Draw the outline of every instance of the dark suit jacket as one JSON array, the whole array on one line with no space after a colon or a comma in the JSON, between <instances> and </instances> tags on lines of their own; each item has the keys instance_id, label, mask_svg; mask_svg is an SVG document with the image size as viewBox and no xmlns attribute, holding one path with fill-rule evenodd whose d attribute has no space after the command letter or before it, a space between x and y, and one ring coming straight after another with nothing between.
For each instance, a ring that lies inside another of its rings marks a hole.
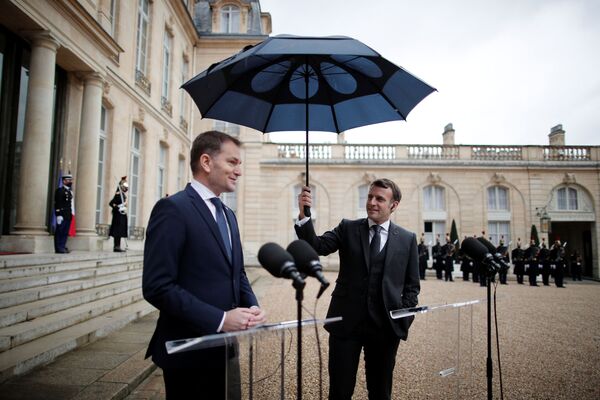
<instances>
[{"instance_id":1,"label":"dark suit jacket","mask_svg":"<svg viewBox=\"0 0 600 400\"><path fill-rule=\"evenodd\" d=\"M222 362L222 349L214 349L186 352L174 355L167 355L164 342L216 333L225 311L238 307L249 307L258 304L243 268L243 257L237 222L232 211L225 206L226 215L231 232L233 257L231 264L227 259L223 242L217 224L208 207L189 183L185 190L158 201L151 214L148 226L144 251L143 290L144 298L160 311L156 329L148 347L147 356L152 355L153 361L162 368L200 367L215 361Z\"/></svg>"},{"instance_id":2,"label":"dark suit jacket","mask_svg":"<svg viewBox=\"0 0 600 400\"><path fill-rule=\"evenodd\" d=\"M326 329L331 333L339 335L349 335L365 315L360 311L365 309L368 286L369 250L369 230L367 218L357 220L342 220L338 226L331 231L326 232L321 236L316 236L311 219L301 227L295 226L298 237L305 240L321 255L327 255L339 250L340 266L327 317L343 316L343 322L327 325ZM409 328L414 317L392 320L388 312L397 309L417 306L420 287L416 235L390 222L382 283L383 302L394 333L401 339L406 340Z\"/></svg>"}]
</instances>

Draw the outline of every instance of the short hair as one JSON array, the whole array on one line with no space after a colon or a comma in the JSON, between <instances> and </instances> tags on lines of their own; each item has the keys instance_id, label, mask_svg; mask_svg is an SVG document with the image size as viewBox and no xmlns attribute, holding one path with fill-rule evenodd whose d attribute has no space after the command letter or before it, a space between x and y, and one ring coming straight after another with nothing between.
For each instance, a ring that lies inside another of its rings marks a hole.
<instances>
[{"instance_id":1,"label":"short hair","mask_svg":"<svg viewBox=\"0 0 600 400\"><path fill-rule=\"evenodd\" d=\"M220 131L212 130L200 134L194 139L190 153L190 165L192 173L196 173L198 169L198 163L202 154L207 154L212 157L216 156L221 150L222 144L228 141L233 142L237 147L241 146L241 143L238 139Z\"/></svg>"},{"instance_id":2,"label":"short hair","mask_svg":"<svg viewBox=\"0 0 600 400\"><path fill-rule=\"evenodd\" d=\"M392 180L386 178L382 178L374 181L370 184L370 188L374 186L386 189L389 188L392 190L393 198L394 201L396 201L400 202L402 196L401 192L399 188Z\"/></svg>"}]
</instances>

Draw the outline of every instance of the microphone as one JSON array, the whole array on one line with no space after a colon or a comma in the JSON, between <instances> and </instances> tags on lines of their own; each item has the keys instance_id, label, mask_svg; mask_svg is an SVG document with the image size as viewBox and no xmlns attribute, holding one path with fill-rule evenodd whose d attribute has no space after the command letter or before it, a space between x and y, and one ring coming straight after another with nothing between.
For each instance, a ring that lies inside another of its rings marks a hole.
<instances>
[{"instance_id":1,"label":"microphone","mask_svg":"<svg viewBox=\"0 0 600 400\"><path fill-rule=\"evenodd\" d=\"M293 286L298 289L305 287L305 282L295 266L293 257L279 245L275 243L269 242L260 247L258 254L258 259L260 263L269 273L275 277L280 277L293 280Z\"/></svg>"},{"instance_id":2,"label":"microphone","mask_svg":"<svg viewBox=\"0 0 600 400\"><path fill-rule=\"evenodd\" d=\"M496 252L496 248L493 244L483 237L478 237L477 240L481 243L487 248L488 252L492 254L495 261L499 264L504 268L508 270L510 268L509 264L505 261L501 254Z\"/></svg>"},{"instance_id":3,"label":"microphone","mask_svg":"<svg viewBox=\"0 0 600 400\"><path fill-rule=\"evenodd\" d=\"M286 250L292 255L299 271L303 274L314 277L321 283L321 287L317 296L317 300L320 297L330 284L324 276L322 272L323 268L319 260L319 257L316 251L304 240L295 240L289 244Z\"/></svg>"},{"instance_id":4,"label":"microphone","mask_svg":"<svg viewBox=\"0 0 600 400\"><path fill-rule=\"evenodd\" d=\"M493 256L489 253L487 248L480 242L476 239L472 237L467 237L469 238L464 239L461 245L461 249L470 257L474 260L481 262L489 267L489 271L494 273L501 268L495 261Z\"/></svg>"}]
</instances>

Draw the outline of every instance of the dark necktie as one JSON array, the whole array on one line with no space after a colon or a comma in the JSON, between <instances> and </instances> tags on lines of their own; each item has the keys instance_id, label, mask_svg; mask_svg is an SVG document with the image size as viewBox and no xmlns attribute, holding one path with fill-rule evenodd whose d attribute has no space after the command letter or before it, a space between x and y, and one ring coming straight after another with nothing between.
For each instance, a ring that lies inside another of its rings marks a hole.
<instances>
[{"instance_id":1,"label":"dark necktie","mask_svg":"<svg viewBox=\"0 0 600 400\"><path fill-rule=\"evenodd\" d=\"M374 225L370 228L373 230L374 234L370 244L370 257L372 258L377 255L380 251L381 234L380 236L380 234L381 226L377 225Z\"/></svg>"},{"instance_id":2,"label":"dark necktie","mask_svg":"<svg viewBox=\"0 0 600 400\"><path fill-rule=\"evenodd\" d=\"M216 211L216 219L219 230L227 251L228 259L231 260L232 253L230 240L229 237L227 225L224 215L223 209L223 205L221 201L218 197L214 197L209 200L215 205Z\"/></svg>"}]
</instances>

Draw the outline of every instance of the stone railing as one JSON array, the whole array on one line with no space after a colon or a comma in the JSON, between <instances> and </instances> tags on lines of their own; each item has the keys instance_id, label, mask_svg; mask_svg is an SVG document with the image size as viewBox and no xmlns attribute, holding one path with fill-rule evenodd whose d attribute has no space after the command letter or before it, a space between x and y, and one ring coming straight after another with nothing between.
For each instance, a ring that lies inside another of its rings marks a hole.
<instances>
[{"instance_id":1,"label":"stone railing","mask_svg":"<svg viewBox=\"0 0 600 400\"><path fill-rule=\"evenodd\" d=\"M365 144L310 144L309 149L309 155L311 160L362 161L420 161L451 162L455 160L459 161L536 162L600 162L600 146L504 146L482 145L387 145ZM305 160L305 143L283 144L265 143L265 158L272 158L275 146L277 159Z\"/></svg>"},{"instance_id":2,"label":"stone railing","mask_svg":"<svg viewBox=\"0 0 600 400\"><path fill-rule=\"evenodd\" d=\"M408 145L407 147L408 159L435 160L459 159L459 146L427 145Z\"/></svg>"},{"instance_id":3,"label":"stone railing","mask_svg":"<svg viewBox=\"0 0 600 400\"><path fill-rule=\"evenodd\" d=\"M521 146L471 146L471 159L478 160L523 160L522 148Z\"/></svg>"},{"instance_id":4,"label":"stone railing","mask_svg":"<svg viewBox=\"0 0 600 400\"><path fill-rule=\"evenodd\" d=\"M134 240L143 240L145 236L145 227L135 226L131 226L133 227L129 227L129 234L128 238Z\"/></svg>"},{"instance_id":5,"label":"stone railing","mask_svg":"<svg viewBox=\"0 0 600 400\"><path fill-rule=\"evenodd\" d=\"M344 151L345 159L352 160L392 160L396 158L395 146L391 145L344 145Z\"/></svg>"},{"instance_id":6,"label":"stone railing","mask_svg":"<svg viewBox=\"0 0 600 400\"><path fill-rule=\"evenodd\" d=\"M544 156L544 160L551 161L587 161L591 160L591 151L590 147L576 146L548 146L550 147L545 147L543 152Z\"/></svg>"}]
</instances>

